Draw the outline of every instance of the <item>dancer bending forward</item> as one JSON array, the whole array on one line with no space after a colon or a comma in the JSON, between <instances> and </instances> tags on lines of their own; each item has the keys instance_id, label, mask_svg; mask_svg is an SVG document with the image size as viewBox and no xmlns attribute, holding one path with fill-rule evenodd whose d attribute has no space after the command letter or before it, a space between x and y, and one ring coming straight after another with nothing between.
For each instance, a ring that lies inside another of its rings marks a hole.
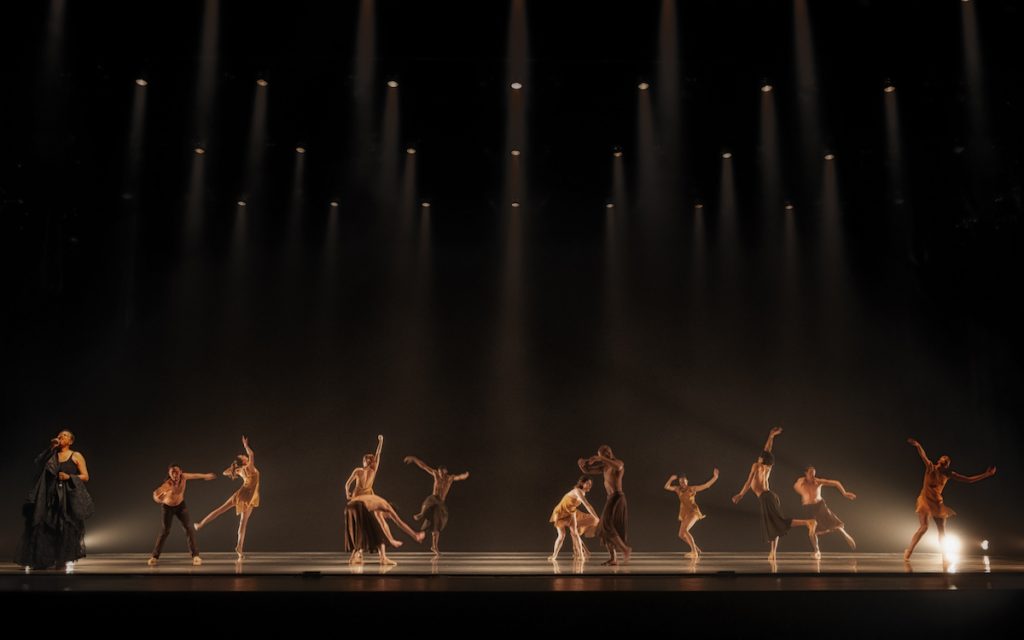
<instances>
[{"instance_id":1,"label":"dancer bending forward","mask_svg":"<svg viewBox=\"0 0 1024 640\"><path fill-rule=\"evenodd\" d=\"M600 521L594 509L585 497L594 484L588 476L581 476L572 490L566 493L554 509L549 520L554 526L557 534L552 555L547 560L556 561L568 530L572 540L574 559L583 560L589 558L590 553L583 541L582 536L593 537L596 533ZM580 513L578 509L581 505L590 513Z\"/></svg>"}]
</instances>

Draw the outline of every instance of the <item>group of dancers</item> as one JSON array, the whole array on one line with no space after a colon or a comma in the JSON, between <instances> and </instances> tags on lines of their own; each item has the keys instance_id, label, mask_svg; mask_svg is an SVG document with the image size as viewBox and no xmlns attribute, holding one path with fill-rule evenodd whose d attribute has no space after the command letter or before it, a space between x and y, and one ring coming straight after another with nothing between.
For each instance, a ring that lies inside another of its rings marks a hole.
<instances>
[{"instance_id":1,"label":"group of dancers","mask_svg":"<svg viewBox=\"0 0 1024 640\"><path fill-rule=\"evenodd\" d=\"M50 447L35 458L39 474L23 505L25 528L14 562L27 568L59 568L84 556L84 520L92 514L92 503L85 485L90 478L84 455L71 449L75 436L65 429L51 440ZM381 462L384 438L380 435L375 453L367 453L345 482L345 546L351 565L363 564L365 552L376 552L381 565L397 564L386 555L387 549L403 546L392 534L389 521L415 541L422 544L429 529L433 555L440 556L439 539L448 522L447 496L455 482L469 479L469 471L453 475L444 467L431 467L416 456L405 456L404 463L416 465L432 477L434 487L412 519L420 524L419 532L404 522L390 503L372 490ZM627 535L628 508L623 486L624 464L607 444L600 446L595 455L576 461L582 476L554 507L549 520L557 533L550 561L556 561L567 535L571 540L574 560L584 561L591 555L583 539L599 536L610 557L602 564L613 565L629 561L632 550ZM784 517L779 498L770 488L774 441L784 431L774 427L739 492L731 500L737 505L750 490L759 500L763 538L770 545L769 562L775 563L779 538L795 527L805 527L816 559L821 557L817 538L836 531L855 550L856 542L822 497L822 488L835 487L846 499L857 499L839 481L818 477L814 467L808 467L792 486L801 498L803 518ZM222 475L242 481L242 486L217 508L193 526L184 498L188 480L214 480L216 474L184 472L178 464L169 465L167 478L153 492L153 500L161 505L163 525L148 563L156 566L175 517L184 527L194 566L202 563L195 534L233 507L239 519L236 552L239 561L243 560L246 531L252 512L259 504L260 473L247 437L242 436L243 455L239 453ZM971 477L952 471L950 456L942 455L934 464L916 440L908 439L925 465L924 482L915 507L920 523L903 555L907 562L927 529L929 517L935 522L941 547L945 533L945 521L956 513L944 504L942 493L949 479L972 484L996 474L995 466ZM690 532L695 523L705 517L696 503L696 495L714 486L720 475L716 467L708 482L691 485L685 474L672 475L663 487L679 497L679 538L689 546L688 556L695 561L702 552ZM600 516L587 499L595 474L602 477L607 497Z\"/></svg>"}]
</instances>

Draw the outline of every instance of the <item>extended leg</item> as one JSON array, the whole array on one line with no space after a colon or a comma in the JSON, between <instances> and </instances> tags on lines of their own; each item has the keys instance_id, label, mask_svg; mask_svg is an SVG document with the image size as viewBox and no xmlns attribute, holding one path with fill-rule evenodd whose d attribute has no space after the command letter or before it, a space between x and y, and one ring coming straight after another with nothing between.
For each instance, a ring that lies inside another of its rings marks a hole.
<instances>
[{"instance_id":1,"label":"extended leg","mask_svg":"<svg viewBox=\"0 0 1024 640\"><path fill-rule=\"evenodd\" d=\"M904 560L910 561L909 560L915 548L928 528L927 518L928 518L927 514L919 511L919 528L914 533L909 546L904 553Z\"/></svg>"}]
</instances>

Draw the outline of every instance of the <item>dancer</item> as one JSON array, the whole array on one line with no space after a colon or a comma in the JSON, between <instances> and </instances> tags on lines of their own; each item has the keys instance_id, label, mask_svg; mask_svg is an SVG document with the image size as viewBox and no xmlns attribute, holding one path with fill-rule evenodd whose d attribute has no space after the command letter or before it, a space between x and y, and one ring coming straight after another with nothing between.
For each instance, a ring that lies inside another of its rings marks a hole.
<instances>
[{"instance_id":1,"label":"dancer","mask_svg":"<svg viewBox=\"0 0 1024 640\"><path fill-rule=\"evenodd\" d=\"M769 479L774 461L772 451L774 439L784 431L779 426L771 429L763 451L751 468L748 478L739 493L731 499L737 505L749 489L759 498L761 512L763 532L766 542L770 542L769 562L775 564L779 537L788 533L793 526L807 526L809 539L816 554L818 551L817 538L815 534L816 524L814 520L785 518L782 514L779 497L770 489Z\"/></svg>"},{"instance_id":2,"label":"dancer","mask_svg":"<svg viewBox=\"0 0 1024 640\"><path fill-rule=\"evenodd\" d=\"M603 474L604 484L608 496L600 518L599 534L610 554L610 559L601 564L608 565L618 565L616 552L621 553L624 562L629 562L632 549L628 546L627 529L627 519L628 515L627 504L622 485L622 479L624 472L624 461L615 458L609 445L601 445L596 455L586 459L578 459L578 466L584 474L593 475Z\"/></svg>"},{"instance_id":3,"label":"dancer","mask_svg":"<svg viewBox=\"0 0 1024 640\"><path fill-rule=\"evenodd\" d=\"M706 517L700 510L695 501L696 494L709 488L716 482L719 476L719 470L715 468L710 480L704 484L693 486L689 485L685 474L678 476L672 474L664 486L664 490L676 493L680 502L679 518L680 526L678 536L688 544L691 550L686 556L696 559L701 552L689 531L697 521ZM678 484L672 483L678 479Z\"/></svg>"},{"instance_id":4,"label":"dancer","mask_svg":"<svg viewBox=\"0 0 1024 640\"><path fill-rule=\"evenodd\" d=\"M93 504L84 483L88 482L89 474L84 456L80 452L70 449L75 439L71 431L62 430L50 442L50 446L36 457L37 476L32 489L27 496L22 509L25 520L25 527L16 553L15 562L19 565L33 569L44 569L70 567L74 561L85 556L84 533L84 520L93 513Z\"/></svg>"},{"instance_id":5,"label":"dancer","mask_svg":"<svg viewBox=\"0 0 1024 640\"><path fill-rule=\"evenodd\" d=\"M242 435L242 443L246 453L238 455L229 468L224 471L223 475L234 479L238 477L242 478L243 484L225 503L206 516L202 521L195 525L196 532L234 506L236 514L240 517L239 522L237 542L235 550L239 561L244 558L244 544L248 522L254 508L260 505L259 487L260 479L260 473L254 463L254 453L249 446L247 437Z\"/></svg>"},{"instance_id":6,"label":"dancer","mask_svg":"<svg viewBox=\"0 0 1024 640\"><path fill-rule=\"evenodd\" d=\"M407 464L415 464L433 477L434 482L432 492L422 503L420 512L413 516L414 521L421 521L421 530L425 531L429 526L431 532L432 541L431 550L436 558L440 555L438 546L440 534L446 526L448 519L448 509L446 503L446 498L454 481L466 480L469 476L469 472L453 475L444 467L432 468L415 456L406 456L403 461Z\"/></svg>"},{"instance_id":7,"label":"dancer","mask_svg":"<svg viewBox=\"0 0 1024 640\"><path fill-rule=\"evenodd\" d=\"M814 519L816 523L816 537L820 537L834 531L842 535L852 550L856 549L856 542L845 530L845 525L828 507L821 494L824 486L836 487L845 498L852 500L856 499L856 495L847 491L839 481L826 479L816 476L816 469L812 467L807 467L804 474L795 482L793 489L800 495L804 514L809 519ZM815 548L815 558L820 560L820 548Z\"/></svg>"},{"instance_id":8,"label":"dancer","mask_svg":"<svg viewBox=\"0 0 1024 640\"><path fill-rule=\"evenodd\" d=\"M397 563L386 557L386 544L396 548L402 545L392 534L386 520L390 519L417 542L422 542L426 533L415 531L399 517L397 513L387 500L374 494L373 486L379 467L383 444L383 436L378 434L378 445L375 453L363 455L363 466L353 470L344 487L347 502L346 509L346 528L345 549L352 552L349 560L349 564L362 564L364 551L378 551L380 565L396 565Z\"/></svg>"},{"instance_id":9,"label":"dancer","mask_svg":"<svg viewBox=\"0 0 1024 640\"><path fill-rule=\"evenodd\" d=\"M184 473L178 464L171 464L168 468L168 477L153 493L153 500L162 506L162 530L158 537L152 554L148 561L149 566L154 566L158 563L162 548L170 532L172 521L176 516L181 523L186 534L193 565L200 566L202 562L196 542L195 531L192 525L189 512L184 500L184 494L187 481L196 479L213 480L217 477L212 473Z\"/></svg>"},{"instance_id":10,"label":"dancer","mask_svg":"<svg viewBox=\"0 0 1024 640\"><path fill-rule=\"evenodd\" d=\"M549 520L554 525L557 534L552 555L547 560L556 561L564 540L567 529L572 539L574 559L583 560L589 558L590 554L582 540L583 536L590 537L594 536L600 521L594 509L586 499L584 495L592 488L593 482L588 476L580 476L574 488L564 495L554 509ZM577 510L581 504L590 513L581 513Z\"/></svg>"},{"instance_id":11,"label":"dancer","mask_svg":"<svg viewBox=\"0 0 1024 640\"><path fill-rule=\"evenodd\" d=\"M965 476L950 469L951 459L946 455L941 456L935 464L931 462L919 442L910 437L907 442L916 448L919 455L925 466L925 472L922 489L917 499L916 510L919 520L919 527L913 535L911 542L904 554L904 560L908 561L921 538L928 529L927 519L931 516L937 528L941 550L944 540L946 518L956 515L954 511L945 505L942 494L946 484L950 478L967 483L974 483L995 475L996 467L992 466L982 473L972 476Z\"/></svg>"}]
</instances>

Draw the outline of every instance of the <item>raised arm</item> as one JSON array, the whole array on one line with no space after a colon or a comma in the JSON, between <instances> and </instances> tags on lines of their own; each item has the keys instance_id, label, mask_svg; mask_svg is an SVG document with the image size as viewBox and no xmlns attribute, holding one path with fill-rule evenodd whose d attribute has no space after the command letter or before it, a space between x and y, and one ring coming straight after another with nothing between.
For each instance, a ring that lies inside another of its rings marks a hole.
<instances>
[{"instance_id":1,"label":"raised arm","mask_svg":"<svg viewBox=\"0 0 1024 640\"><path fill-rule=\"evenodd\" d=\"M966 476L956 472L951 472L951 477L961 482L972 483L994 476L996 472L996 467L993 466L988 468L985 472L972 476Z\"/></svg>"},{"instance_id":2,"label":"raised arm","mask_svg":"<svg viewBox=\"0 0 1024 640\"><path fill-rule=\"evenodd\" d=\"M460 481L468 479L470 477L470 473L467 471L468 472L463 472L463 473L452 476L452 480L456 481Z\"/></svg>"},{"instance_id":3,"label":"raised arm","mask_svg":"<svg viewBox=\"0 0 1024 640\"><path fill-rule=\"evenodd\" d=\"M582 458L578 459L578 466L582 473L589 475L601 475L604 471L604 464L594 456L590 458Z\"/></svg>"},{"instance_id":4,"label":"raised arm","mask_svg":"<svg viewBox=\"0 0 1024 640\"><path fill-rule=\"evenodd\" d=\"M609 458L599 454L598 454L594 456L594 458L605 464L615 467L617 469L623 468L624 464L623 460Z\"/></svg>"},{"instance_id":5,"label":"raised arm","mask_svg":"<svg viewBox=\"0 0 1024 640\"><path fill-rule=\"evenodd\" d=\"M771 429L765 444L764 447L764 451L772 452L774 439L784 431L781 427L775 427Z\"/></svg>"},{"instance_id":6,"label":"raised arm","mask_svg":"<svg viewBox=\"0 0 1024 640\"><path fill-rule=\"evenodd\" d=\"M242 438L242 443L246 453L249 459L249 464L254 466L254 453L250 447L248 442L248 438L243 435Z\"/></svg>"},{"instance_id":7,"label":"raised arm","mask_svg":"<svg viewBox=\"0 0 1024 640\"><path fill-rule=\"evenodd\" d=\"M378 469L380 465L382 451L383 445L383 435L378 435L378 445L375 453L374 468Z\"/></svg>"},{"instance_id":8,"label":"raised arm","mask_svg":"<svg viewBox=\"0 0 1024 640\"><path fill-rule=\"evenodd\" d=\"M820 484L824 486L830 486L835 488L846 498L851 500L856 499L856 495L852 492L848 492L842 484L838 481L829 479L819 478Z\"/></svg>"},{"instance_id":9,"label":"raised arm","mask_svg":"<svg viewBox=\"0 0 1024 640\"><path fill-rule=\"evenodd\" d=\"M182 473L184 480L196 480L200 479L205 480L213 480L217 477L214 473Z\"/></svg>"},{"instance_id":10,"label":"raised arm","mask_svg":"<svg viewBox=\"0 0 1024 640\"><path fill-rule=\"evenodd\" d=\"M666 491L675 492L676 486L672 484L677 478L677 476L673 474L667 481L663 487Z\"/></svg>"},{"instance_id":11,"label":"raised arm","mask_svg":"<svg viewBox=\"0 0 1024 640\"><path fill-rule=\"evenodd\" d=\"M925 464L930 466L932 463L928 458L923 448L918 441L912 438L908 438L907 442L915 447L920 457Z\"/></svg>"},{"instance_id":12,"label":"raised arm","mask_svg":"<svg viewBox=\"0 0 1024 640\"><path fill-rule=\"evenodd\" d=\"M693 487L694 491L698 492L703 491L707 489L713 485L717 480L719 476L719 470L714 467L712 476L709 481L703 484Z\"/></svg>"},{"instance_id":13,"label":"raised arm","mask_svg":"<svg viewBox=\"0 0 1024 640\"><path fill-rule=\"evenodd\" d=\"M746 481L740 491L737 495L733 496L732 500L736 505L742 499L751 486L752 481L757 467L757 463L754 463L751 468L750 472Z\"/></svg>"},{"instance_id":14,"label":"raised arm","mask_svg":"<svg viewBox=\"0 0 1024 640\"><path fill-rule=\"evenodd\" d=\"M403 461L407 464L414 464L420 468L424 471L432 475L434 474L436 470L432 468L422 461L422 460L415 456L410 456L405 457ZM378 456L380 450L378 448Z\"/></svg>"}]
</instances>

